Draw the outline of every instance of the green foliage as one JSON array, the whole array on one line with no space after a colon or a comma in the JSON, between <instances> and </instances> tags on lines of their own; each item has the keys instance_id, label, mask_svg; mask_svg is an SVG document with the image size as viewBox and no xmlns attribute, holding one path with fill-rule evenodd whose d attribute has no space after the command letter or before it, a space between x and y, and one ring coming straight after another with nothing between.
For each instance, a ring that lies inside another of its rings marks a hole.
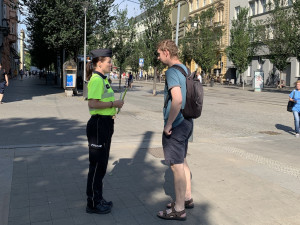
<instances>
[{"instance_id":1,"label":"green foliage","mask_svg":"<svg viewBox=\"0 0 300 225\"><path fill-rule=\"evenodd\" d=\"M268 47L271 61L274 65L279 71L283 71L287 67L288 63L288 58L292 56L293 52L293 26L291 26L293 20L291 12L287 9L283 9L280 3L280 0L274 0L274 4L273 9L270 14L270 16L267 22L269 29L266 29L266 33L264 42Z\"/></svg>"},{"instance_id":2,"label":"green foliage","mask_svg":"<svg viewBox=\"0 0 300 225\"><path fill-rule=\"evenodd\" d=\"M291 42L292 47L293 55L296 56L299 61L300 61L300 41L299 43L300 37L300 0L295 0L293 4L293 13L292 22L290 26L292 26L293 30L293 36Z\"/></svg>"},{"instance_id":3,"label":"green foliage","mask_svg":"<svg viewBox=\"0 0 300 225\"><path fill-rule=\"evenodd\" d=\"M236 19L232 21L232 27L230 31L230 45L226 49L226 53L228 57L233 63L237 69L240 74L247 70L248 66L250 63L254 55L255 45L251 40L251 32L253 32L253 26L250 18L248 18L248 8L241 8L239 13Z\"/></svg>"},{"instance_id":4,"label":"green foliage","mask_svg":"<svg viewBox=\"0 0 300 225\"><path fill-rule=\"evenodd\" d=\"M63 49L66 51L66 58L72 58L77 60L77 55L83 51L84 29L84 19L83 0L54 0L50 1L46 0L24 0L20 2L20 9L26 9L28 12L26 23L29 34L33 63L40 68L47 67L56 62L57 54L61 54ZM87 45L91 47L102 47L111 46L111 27L110 25L113 17L109 15L109 11L113 6L114 0L88 0L89 4L87 12L87 37L91 39L87 39ZM91 40L91 44L89 44L89 40Z\"/></svg>"},{"instance_id":5,"label":"green foliage","mask_svg":"<svg viewBox=\"0 0 300 225\"><path fill-rule=\"evenodd\" d=\"M134 34L133 24L128 20L127 15L127 10L119 11L118 9L116 19L114 22L113 27L114 32L113 39L112 38L113 43L112 43L114 47L113 50L116 61L116 65L121 68L120 69L121 74L122 73L125 67L125 62L127 58L131 55L132 51L132 45L135 33Z\"/></svg>"},{"instance_id":6,"label":"green foliage","mask_svg":"<svg viewBox=\"0 0 300 225\"><path fill-rule=\"evenodd\" d=\"M139 69L139 58L142 58L141 51L142 53L145 48L145 46L142 40L137 40L139 41L133 42L132 47L132 53L127 57L125 62L126 66L132 67L131 68L131 69L134 73L138 73Z\"/></svg>"},{"instance_id":7,"label":"green foliage","mask_svg":"<svg viewBox=\"0 0 300 225\"><path fill-rule=\"evenodd\" d=\"M25 64L26 70L30 70L31 64L31 56L29 52L25 52Z\"/></svg>"},{"instance_id":8,"label":"green foliage","mask_svg":"<svg viewBox=\"0 0 300 225\"><path fill-rule=\"evenodd\" d=\"M142 12L144 10L144 14L142 17L146 30L143 40L146 47L144 50L143 55L145 60L145 64L148 64L154 67L163 67L157 59L157 44L162 40L167 39L171 39L171 31L172 27L170 26L171 22L170 21L170 6L165 4L164 0L140 0Z\"/></svg>"},{"instance_id":9,"label":"green foliage","mask_svg":"<svg viewBox=\"0 0 300 225\"><path fill-rule=\"evenodd\" d=\"M188 20L187 22L191 27L186 33L186 35L180 43L180 47L182 56L182 59L184 59L184 62L190 62L192 58L202 69L206 73L210 73L214 65L216 65L220 58L220 41L222 37L223 32L223 28L220 24L212 22L215 14L215 8L211 8L197 15L196 15Z\"/></svg>"}]
</instances>

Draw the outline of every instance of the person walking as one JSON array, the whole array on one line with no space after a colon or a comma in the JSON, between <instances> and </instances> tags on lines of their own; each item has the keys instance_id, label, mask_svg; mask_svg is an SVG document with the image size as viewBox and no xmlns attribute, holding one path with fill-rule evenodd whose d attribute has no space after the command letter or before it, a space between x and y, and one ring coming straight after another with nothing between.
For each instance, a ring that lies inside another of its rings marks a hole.
<instances>
[{"instance_id":1,"label":"person walking","mask_svg":"<svg viewBox=\"0 0 300 225\"><path fill-rule=\"evenodd\" d=\"M293 114L294 118L295 128L295 137L299 138L299 133L300 119L300 80L297 80L296 85L296 89L291 92L289 96L289 100L294 102L295 103L292 109Z\"/></svg>"},{"instance_id":2,"label":"person walking","mask_svg":"<svg viewBox=\"0 0 300 225\"><path fill-rule=\"evenodd\" d=\"M112 58L112 51L108 49L98 49L91 51L92 61L87 64L87 79L89 80L88 87L88 106L91 117L87 123L86 131L89 148L89 169L87 181L87 187L86 191L87 197L87 203L86 212L89 213L105 214L110 212L113 205L112 201L106 201L103 197L103 179L106 173L110 150L112 136L114 132L114 119L116 112L116 108L122 108L124 102L121 100L115 100L114 93L105 74L109 73L112 65L111 56Z\"/></svg>"},{"instance_id":3,"label":"person walking","mask_svg":"<svg viewBox=\"0 0 300 225\"><path fill-rule=\"evenodd\" d=\"M22 68L19 72L21 79L22 81L23 79L23 77L24 73Z\"/></svg>"},{"instance_id":4,"label":"person walking","mask_svg":"<svg viewBox=\"0 0 300 225\"><path fill-rule=\"evenodd\" d=\"M164 40L159 43L157 48L158 58L161 62L169 67L165 74L166 80L164 91L165 104L163 112L164 116L164 125L162 141L165 161L171 168L174 178L174 185L176 198L174 202L167 204L167 210L159 211L157 215L159 218L171 220L186 220L186 213L185 208L193 208L194 206L191 190L191 173L186 158L188 147L188 140L191 135L193 127L193 120L184 118L180 110L184 108L186 99L186 78L180 71L171 67L174 65L178 65L184 69L188 74L188 71L185 65L181 63L178 57L178 49L173 40ZM171 94L171 98L167 97L169 92Z\"/></svg>"},{"instance_id":5,"label":"person walking","mask_svg":"<svg viewBox=\"0 0 300 225\"><path fill-rule=\"evenodd\" d=\"M0 62L0 104L3 104L2 100L4 95L5 87L9 85L9 83L8 76L4 69L2 69L2 65Z\"/></svg>"},{"instance_id":6,"label":"person walking","mask_svg":"<svg viewBox=\"0 0 300 225\"><path fill-rule=\"evenodd\" d=\"M133 76L131 72L129 72L128 85L129 88L132 88L133 78Z\"/></svg>"}]
</instances>

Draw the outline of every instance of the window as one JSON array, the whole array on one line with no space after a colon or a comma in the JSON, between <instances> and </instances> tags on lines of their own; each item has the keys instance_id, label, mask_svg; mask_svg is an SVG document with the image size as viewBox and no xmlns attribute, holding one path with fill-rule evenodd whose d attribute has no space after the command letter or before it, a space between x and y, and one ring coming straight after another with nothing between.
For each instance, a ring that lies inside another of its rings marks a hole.
<instances>
[{"instance_id":1,"label":"window","mask_svg":"<svg viewBox=\"0 0 300 225\"><path fill-rule=\"evenodd\" d=\"M288 6L289 6L293 5L293 1L292 0L288 0Z\"/></svg>"},{"instance_id":2,"label":"window","mask_svg":"<svg viewBox=\"0 0 300 225\"><path fill-rule=\"evenodd\" d=\"M6 15L6 4L3 4L3 18L7 19L5 18L7 18Z\"/></svg>"},{"instance_id":3,"label":"window","mask_svg":"<svg viewBox=\"0 0 300 225\"><path fill-rule=\"evenodd\" d=\"M196 4L196 9L199 9L199 0L197 0L197 4L196 2L197 6Z\"/></svg>"},{"instance_id":4,"label":"window","mask_svg":"<svg viewBox=\"0 0 300 225\"><path fill-rule=\"evenodd\" d=\"M262 9L262 13L265 13L266 11L267 5L266 4L266 0L261 0Z\"/></svg>"},{"instance_id":5,"label":"window","mask_svg":"<svg viewBox=\"0 0 300 225\"><path fill-rule=\"evenodd\" d=\"M250 11L249 9L250 15L250 16L254 16L255 14L255 2L251 2L249 3Z\"/></svg>"},{"instance_id":6,"label":"window","mask_svg":"<svg viewBox=\"0 0 300 225\"><path fill-rule=\"evenodd\" d=\"M203 0L203 6L207 5L206 4L206 0Z\"/></svg>"},{"instance_id":7,"label":"window","mask_svg":"<svg viewBox=\"0 0 300 225\"><path fill-rule=\"evenodd\" d=\"M234 18L237 19L237 17L240 12L240 6L236 6L238 7L235 7L235 11Z\"/></svg>"}]
</instances>

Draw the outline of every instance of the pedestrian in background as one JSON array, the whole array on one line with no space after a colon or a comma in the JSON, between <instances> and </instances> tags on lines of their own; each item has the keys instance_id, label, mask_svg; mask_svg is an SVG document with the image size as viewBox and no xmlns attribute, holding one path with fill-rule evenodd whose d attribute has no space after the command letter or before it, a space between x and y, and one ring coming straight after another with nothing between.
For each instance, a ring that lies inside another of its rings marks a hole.
<instances>
[{"instance_id":1,"label":"pedestrian in background","mask_svg":"<svg viewBox=\"0 0 300 225\"><path fill-rule=\"evenodd\" d=\"M289 96L289 100L294 102L295 103L292 109L293 114L294 118L295 128L295 137L299 138L299 133L300 119L300 80L297 80L296 85L296 89L291 92Z\"/></svg>"},{"instance_id":2,"label":"pedestrian in background","mask_svg":"<svg viewBox=\"0 0 300 225\"><path fill-rule=\"evenodd\" d=\"M186 77L178 70L174 68L170 68L174 65L177 65L183 68L188 74L188 70L185 65L180 62L178 56L178 49L173 40L164 40L159 43L157 48L158 58L161 62L169 67L165 74L166 79L166 83L164 91L165 104L163 112L164 114L164 125L162 141L165 161L171 168L174 178L174 185L176 198L174 202L167 204L167 210L159 211L157 215L160 218L170 220L186 220L186 215L185 208L193 208L194 206L191 190L191 173L186 158L188 146L188 140L192 133L193 125L193 120L184 118L180 110L184 108L186 99ZM168 93L171 93L171 98L168 98Z\"/></svg>"},{"instance_id":3,"label":"pedestrian in background","mask_svg":"<svg viewBox=\"0 0 300 225\"><path fill-rule=\"evenodd\" d=\"M4 95L5 87L9 85L8 76L4 69L2 69L2 63L0 63L0 104L3 104L2 100Z\"/></svg>"},{"instance_id":4,"label":"pedestrian in background","mask_svg":"<svg viewBox=\"0 0 300 225\"><path fill-rule=\"evenodd\" d=\"M133 78L133 76L131 72L129 72L128 85L129 88L132 88Z\"/></svg>"},{"instance_id":5,"label":"pedestrian in background","mask_svg":"<svg viewBox=\"0 0 300 225\"><path fill-rule=\"evenodd\" d=\"M21 79L22 81L23 79L23 77L24 73L22 68L19 72Z\"/></svg>"},{"instance_id":6,"label":"pedestrian in background","mask_svg":"<svg viewBox=\"0 0 300 225\"><path fill-rule=\"evenodd\" d=\"M106 173L109 157L112 136L114 132L114 117L116 113L116 108L122 108L124 102L121 100L115 100L114 93L105 74L109 73L112 65L111 56L112 58L112 51L108 49L99 49L91 51L92 61L87 64L87 79L89 80L88 87L88 105L91 116L87 124L86 132L89 146L89 169L87 183L87 188L86 192L87 196L87 203L86 212L89 213L105 214L110 212L113 205L112 201L106 201L103 197L103 179Z\"/></svg>"}]
</instances>

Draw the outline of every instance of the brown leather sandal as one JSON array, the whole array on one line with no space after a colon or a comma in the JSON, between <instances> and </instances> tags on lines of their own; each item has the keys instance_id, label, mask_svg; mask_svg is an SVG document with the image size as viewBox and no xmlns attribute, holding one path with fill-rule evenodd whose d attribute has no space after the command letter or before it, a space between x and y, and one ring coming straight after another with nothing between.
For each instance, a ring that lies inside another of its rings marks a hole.
<instances>
[{"instance_id":1,"label":"brown leather sandal","mask_svg":"<svg viewBox=\"0 0 300 225\"><path fill-rule=\"evenodd\" d=\"M188 209L194 208L194 205L192 197L190 200L185 201L185 208ZM171 208L173 204L174 206L175 204L175 202L170 202L172 203L168 203L166 206L167 208Z\"/></svg>"},{"instance_id":2,"label":"brown leather sandal","mask_svg":"<svg viewBox=\"0 0 300 225\"><path fill-rule=\"evenodd\" d=\"M184 221L186 220L186 216L181 216L186 213L185 210L183 210L179 212L176 211L174 207L176 205L172 205L171 209L173 210L169 213L168 214L166 210L162 211L163 212L162 216L159 212L157 215L159 218L167 220L177 220Z\"/></svg>"}]
</instances>

